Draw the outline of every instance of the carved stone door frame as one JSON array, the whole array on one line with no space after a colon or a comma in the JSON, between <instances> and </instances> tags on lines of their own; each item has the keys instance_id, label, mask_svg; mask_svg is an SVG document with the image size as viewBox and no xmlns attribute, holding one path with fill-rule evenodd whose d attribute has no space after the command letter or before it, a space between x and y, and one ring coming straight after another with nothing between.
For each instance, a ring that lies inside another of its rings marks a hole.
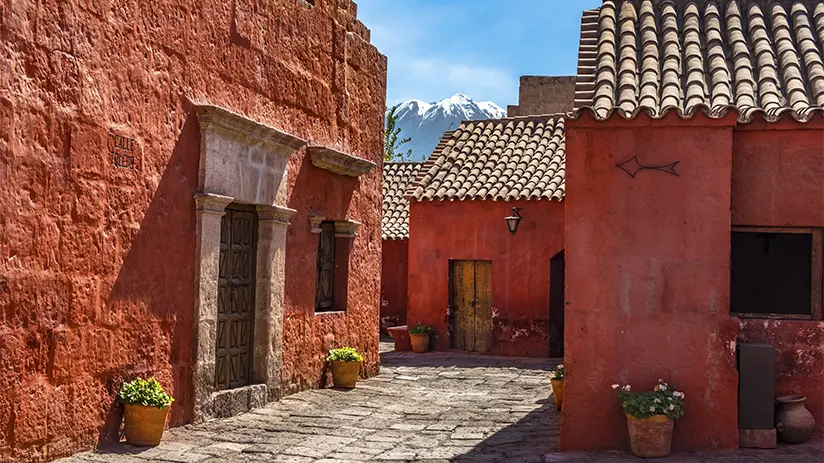
<instances>
[{"instance_id":1,"label":"carved stone door frame","mask_svg":"<svg viewBox=\"0 0 824 463\"><path fill-rule=\"evenodd\" d=\"M196 283L194 340L195 360L192 377L193 385L193 415L196 422L211 417L225 417L237 414L279 398L281 394L280 382L286 237L289 220L296 211L285 207L287 162L290 155L306 144L303 140L216 106L196 104L195 109L201 132L199 191L195 196L197 222L196 239ZM251 385L218 391L215 385L215 369L217 326L217 307L221 221L230 203L253 205L258 217L257 250L255 274L253 344Z\"/></svg>"}]
</instances>

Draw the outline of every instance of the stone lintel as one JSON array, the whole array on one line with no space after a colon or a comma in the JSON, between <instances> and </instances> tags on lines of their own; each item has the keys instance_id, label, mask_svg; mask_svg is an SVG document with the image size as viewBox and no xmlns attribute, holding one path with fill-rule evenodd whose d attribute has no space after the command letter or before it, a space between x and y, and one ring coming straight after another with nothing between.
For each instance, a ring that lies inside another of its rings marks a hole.
<instances>
[{"instance_id":1,"label":"stone lintel","mask_svg":"<svg viewBox=\"0 0 824 463\"><path fill-rule=\"evenodd\" d=\"M202 133L215 132L249 145L257 146L261 145L266 147L273 152L286 156L291 154L306 145L306 141L277 129L253 120L218 106L200 103L195 103L195 109L200 127Z\"/></svg>"},{"instance_id":2,"label":"stone lintel","mask_svg":"<svg viewBox=\"0 0 824 463\"><path fill-rule=\"evenodd\" d=\"M334 173L354 177L358 177L368 173L378 165L370 161L323 146L310 146L308 149L312 164L318 167Z\"/></svg>"},{"instance_id":3,"label":"stone lintel","mask_svg":"<svg viewBox=\"0 0 824 463\"><path fill-rule=\"evenodd\" d=\"M229 196L207 193L196 193L194 197L196 205L196 212L201 213L208 213L221 215L225 213L225 208L235 199Z\"/></svg>"},{"instance_id":4,"label":"stone lintel","mask_svg":"<svg viewBox=\"0 0 824 463\"><path fill-rule=\"evenodd\" d=\"M351 221L334 221L335 231L335 236L345 238L356 238L358 230L362 223Z\"/></svg>"},{"instance_id":5,"label":"stone lintel","mask_svg":"<svg viewBox=\"0 0 824 463\"><path fill-rule=\"evenodd\" d=\"M297 212L296 210L278 206L274 206L256 205L258 216L258 222L272 222L286 226L290 224L289 219Z\"/></svg>"},{"instance_id":6,"label":"stone lintel","mask_svg":"<svg viewBox=\"0 0 824 463\"><path fill-rule=\"evenodd\" d=\"M310 226L310 232L316 234L321 233L321 224L326 218L322 216L309 216Z\"/></svg>"}]
</instances>

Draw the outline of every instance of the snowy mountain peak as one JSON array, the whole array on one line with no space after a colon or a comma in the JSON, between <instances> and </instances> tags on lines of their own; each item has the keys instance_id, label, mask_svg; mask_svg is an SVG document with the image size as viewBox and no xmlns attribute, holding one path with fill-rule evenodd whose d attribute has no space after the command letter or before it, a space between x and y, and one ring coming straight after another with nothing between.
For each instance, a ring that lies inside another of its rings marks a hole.
<instances>
[{"instance_id":1,"label":"snowy mountain peak","mask_svg":"<svg viewBox=\"0 0 824 463\"><path fill-rule=\"evenodd\" d=\"M462 121L501 118L506 116L505 110L492 101L476 102L470 97L460 92L452 96L436 102L428 103L421 100L413 99L400 103L396 112L397 120L397 127L401 128L401 137L409 137L413 140L402 147L405 149L413 149L413 160L425 160L432 152L445 131L453 130L459 126Z\"/></svg>"}]
</instances>

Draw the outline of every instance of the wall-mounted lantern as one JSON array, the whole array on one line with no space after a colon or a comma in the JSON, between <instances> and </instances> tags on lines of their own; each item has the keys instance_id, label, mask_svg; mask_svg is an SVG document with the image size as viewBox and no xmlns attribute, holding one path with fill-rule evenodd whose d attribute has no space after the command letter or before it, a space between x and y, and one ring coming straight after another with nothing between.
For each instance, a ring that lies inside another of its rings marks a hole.
<instances>
[{"instance_id":1,"label":"wall-mounted lantern","mask_svg":"<svg viewBox=\"0 0 824 463\"><path fill-rule=\"evenodd\" d=\"M512 216L506 217L505 219L507 223L508 228L511 235L516 235L520 222L522 218L520 214L521 208L512 207Z\"/></svg>"}]
</instances>

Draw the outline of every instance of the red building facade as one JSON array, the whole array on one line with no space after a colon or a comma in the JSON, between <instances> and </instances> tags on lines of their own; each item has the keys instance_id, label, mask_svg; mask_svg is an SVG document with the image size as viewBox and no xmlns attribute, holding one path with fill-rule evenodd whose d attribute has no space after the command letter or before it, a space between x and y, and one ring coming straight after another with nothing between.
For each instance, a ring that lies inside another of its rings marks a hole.
<instances>
[{"instance_id":1,"label":"red building facade","mask_svg":"<svg viewBox=\"0 0 824 463\"><path fill-rule=\"evenodd\" d=\"M365 375L378 373L377 337L380 254L380 211L382 120L385 102L386 61L369 42L369 32L356 18L356 6L349 0L298 2L207 1L174 6L164 2L15 2L0 7L0 270L0 461L41 461L58 457L119 436L120 414L114 395L122 382L137 376L155 375L176 399L169 423L174 426L211 416L227 416L295 391L325 385L325 349L346 343L365 352ZM221 356L227 290L236 292L246 321L245 358ZM318 269L322 228L334 230L334 305L325 314L316 310L323 279ZM224 278L222 259L243 261L231 282Z\"/></svg>"},{"instance_id":2,"label":"red building facade","mask_svg":"<svg viewBox=\"0 0 824 463\"><path fill-rule=\"evenodd\" d=\"M736 355L738 343L767 342L775 348L776 394L805 394L821 435L824 363L822 309L822 229L824 225L824 119L824 71L821 46L812 39L812 25L822 12L821 2L795 1L769 5L742 1L696 2L604 0L601 9L584 12L574 120L568 121L566 222L567 284L566 330L577 335L565 338L567 374L560 445L565 450L627 447L624 418L611 393L610 384L631 384L634 389L650 388L659 377L673 382L686 393L687 413L675 426L675 448L733 448L739 445Z\"/></svg>"},{"instance_id":3,"label":"red building facade","mask_svg":"<svg viewBox=\"0 0 824 463\"><path fill-rule=\"evenodd\" d=\"M411 180L415 178L422 164L417 162L389 162L384 164L383 195L381 296L381 313L382 327L406 325L408 268L409 230L409 201L403 196Z\"/></svg>"},{"instance_id":4,"label":"red building facade","mask_svg":"<svg viewBox=\"0 0 824 463\"><path fill-rule=\"evenodd\" d=\"M540 116L464 122L457 130L446 134L406 193L410 199L409 240L408 325L427 324L436 329L432 347L438 350L455 349L515 356L549 356L553 342L556 357L563 354L563 299L551 301L550 289L554 284L556 294L563 294L563 206L561 202L564 192L564 123L560 117ZM511 236L504 218L513 214L513 208L520 208L522 217L516 234Z\"/></svg>"}]
</instances>

